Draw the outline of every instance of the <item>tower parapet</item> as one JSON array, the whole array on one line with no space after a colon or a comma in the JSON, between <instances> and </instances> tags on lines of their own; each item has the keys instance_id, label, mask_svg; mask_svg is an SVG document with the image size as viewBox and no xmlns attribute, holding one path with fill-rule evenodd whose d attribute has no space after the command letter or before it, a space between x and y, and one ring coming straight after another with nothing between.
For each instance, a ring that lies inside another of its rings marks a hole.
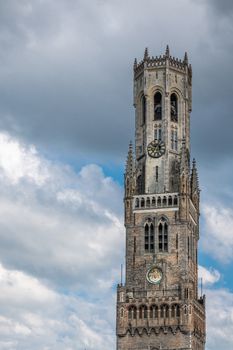
<instances>
[{"instance_id":1,"label":"tower parapet","mask_svg":"<svg viewBox=\"0 0 233 350\"><path fill-rule=\"evenodd\" d=\"M156 56L149 56L149 53L147 47L145 50L144 59L139 62L135 61L134 68L134 73L135 77L136 77L143 73L144 69L150 69L156 67L162 67L169 66L169 67L181 72L185 72L188 69L189 79L190 84L192 80L192 69L191 64L188 63L188 57L186 51L183 60L171 56L170 53L169 47L167 46L166 50L164 55Z\"/></svg>"}]
</instances>

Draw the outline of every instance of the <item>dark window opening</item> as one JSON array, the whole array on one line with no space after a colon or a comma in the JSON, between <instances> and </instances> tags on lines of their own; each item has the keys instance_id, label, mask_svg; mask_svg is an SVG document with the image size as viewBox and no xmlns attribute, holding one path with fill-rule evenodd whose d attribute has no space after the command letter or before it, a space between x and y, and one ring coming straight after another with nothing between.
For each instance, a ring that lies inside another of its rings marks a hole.
<instances>
[{"instance_id":1,"label":"dark window opening","mask_svg":"<svg viewBox=\"0 0 233 350\"><path fill-rule=\"evenodd\" d=\"M167 305L162 305L161 308L161 318L168 318L169 316L169 306Z\"/></svg>"},{"instance_id":2,"label":"dark window opening","mask_svg":"<svg viewBox=\"0 0 233 350\"><path fill-rule=\"evenodd\" d=\"M128 311L128 318L131 319L136 319L137 315L137 310L136 306L131 306Z\"/></svg>"},{"instance_id":3,"label":"dark window opening","mask_svg":"<svg viewBox=\"0 0 233 350\"><path fill-rule=\"evenodd\" d=\"M143 208L145 205L145 201L143 197L141 200L141 207Z\"/></svg>"},{"instance_id":4,"label":"dark window opening","mask_svg":"<svg viewBox=\"0 0 233 350\"><path fill-rule=\"evenodd\" d=\"M161 120L162 118L162 96L160 92L157 92L154 96L154 120Z\"/></svg>"},{"instance_id":5,"label":"dark window opening","mask_svg":"<svg viewBox=\"0 0 233 350\"><path fill-rule=\"evenodd\" d=\"M158 231L158 244L159 252L167 252L168 250L168 225L166 221L162 217L160 224L159 222Z\"/></svg>"},{"instance_id":6,"label":"dark window opening","mask_svg":"<svg viewBox=\"0 0 233 350\"><path fill-rule=\"evenodd\" d=\"M150 318L154 319L157 318L158 318L158 307L156 305L152 305L150 308Z\"/></svg>"},{"instance_id":7,"label":"dark window opening","mask_svg":"<svg viewBox=\"0 0 233 350\"><path fill-rule=\"evenodd\" d=\"M145 251L148 252L154 252L154 226L151 222L147 222L144 229L144 233Z\"/></svg>"},{"instance_id":8,"label":"dark window opening","mask_svg":"<svg viewBox=\"0 0 233 350\"><path fill-rule=\"evenodd\" d=\"M170 107L171 121L176 122L178 122L178 102L177 97L175 93L173 93L171 94L170 103Z\"/></svg>"},{"instance_id":9,"label":"dark window opening","mask_svg":"<svg viewBox=\"0 0 233 350\"><path fill-rule=\"evenodd\" d=\"M141 306L139 310L139 318L141 319L145 318L143 319L147 318L147 307L145 306Z\"/></svg>"},{"instance_id":10,"label":"dark window opening","mask_svg":"<svg viewBox=\"0 0 233 350\"><path fill-rule=\"evenodd\" d=\"M156 166L156 182L158 182L158 176L159 178L158 170L158 166Z\"/></svg>"},{"instance_id":11,"label":"dark window opening","mask_svg":"<svg viewBox=\"0 0 233 350\"><path fill-rule=\"evenodd\" d=\"M146 121L146 99L144 95L142 97L142 124L144 125Z\"/></svg>"}]
</instances>

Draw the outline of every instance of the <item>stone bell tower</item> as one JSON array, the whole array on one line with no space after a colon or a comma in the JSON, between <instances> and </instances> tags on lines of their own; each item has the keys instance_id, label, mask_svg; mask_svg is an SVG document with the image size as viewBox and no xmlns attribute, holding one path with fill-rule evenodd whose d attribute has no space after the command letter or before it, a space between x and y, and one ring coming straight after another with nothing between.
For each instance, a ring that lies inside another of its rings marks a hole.
<instances>
[{"instance_id":1,"label":"stone bell tower","mask_svg":"<svg viewBox=\"0 0 233 350\"><path fill-rule=\"evenodd\" d=\"M198 297L198 251L199 229L199 185L195 160L190 168L190 116L192 105L192 71L186 52L183 60L171 57L168 46L163 56L150 57L146 48L143 60L139 63L135 59L134 68L135 143L135 153L130 143L125 174L125 199L126 255L126 278L125 285L117 285L117 350L183 350L187 349L198 350L205 350L205 296Z\"/></svg>"}]
</instances>

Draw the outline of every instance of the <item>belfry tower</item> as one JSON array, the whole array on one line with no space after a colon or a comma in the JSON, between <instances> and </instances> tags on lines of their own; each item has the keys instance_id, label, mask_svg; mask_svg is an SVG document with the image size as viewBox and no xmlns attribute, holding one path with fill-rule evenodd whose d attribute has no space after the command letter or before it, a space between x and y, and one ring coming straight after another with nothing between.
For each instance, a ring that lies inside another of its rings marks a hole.
<instances>
[{"instance_id":1,"label":"belfry tower","mask_svg":"<svg viewBox=\"0 0 233 350\"><path fill-rule=\"evenodd\" d=\"M198 297L198 251L199 229L199 191L198 177L195 160L190 168L190 114L192 107L192 71L186 52L183 61L170 56L168 46L163 56L150 57L146 48L143 60L138 63L135 59L134 68L135 143L135 153L130 143L125 174L125 199L126 255L126 278L125 285L118 285L117 294L117 350L183 350L187 349L198 350L205 350L205 297Z\"/></svg>"}]
</instances>

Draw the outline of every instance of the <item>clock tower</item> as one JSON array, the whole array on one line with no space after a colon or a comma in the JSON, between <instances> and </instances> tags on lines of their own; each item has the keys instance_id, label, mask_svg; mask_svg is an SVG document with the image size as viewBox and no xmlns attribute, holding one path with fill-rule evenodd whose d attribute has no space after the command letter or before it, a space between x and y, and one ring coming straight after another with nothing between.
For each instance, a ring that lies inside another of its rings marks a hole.
<instances>
[{"instance_id":1,"label":"clock tower","mask_svg":"<svg viewBox=\"0 0 233 350\"><path fill-rule=\"evenodd\" d=\"M205 350L205 296L198 297L198 251L199 229L199 197L200 193L195 159L190 167L190 115L192 107L192 69L186 53L183 60L171 57L168 46L164 55L157 57L150 57L146 48L142 62L134 61L135 146L135 151L130 143L126 166L125 179L125 216L126 238L126 282L117 287L117 350L189 350Z\"/></svg>"}]
</instances>

